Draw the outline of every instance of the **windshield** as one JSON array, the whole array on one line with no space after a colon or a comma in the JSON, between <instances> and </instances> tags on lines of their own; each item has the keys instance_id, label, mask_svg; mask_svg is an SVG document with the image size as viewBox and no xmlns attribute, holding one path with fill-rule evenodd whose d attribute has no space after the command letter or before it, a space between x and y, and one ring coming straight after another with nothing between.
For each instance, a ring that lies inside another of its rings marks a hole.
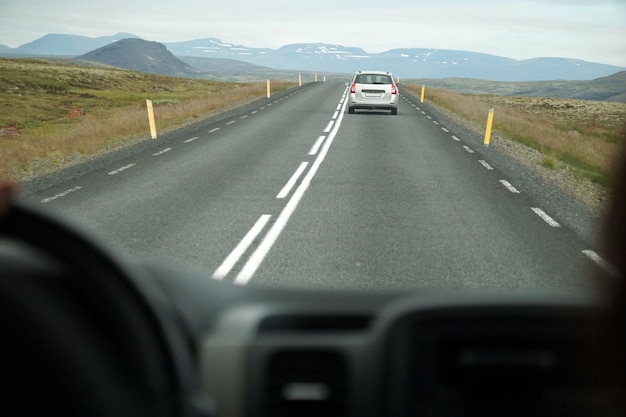
<instances>
[{"instance_id":1,"label":"windshield","mask_svg":"<svg viewBox=\"0 0 626 417\"><path fill-rule=\"evenodd\" d=\"M392 79L389 75L371 74L357 74L355 81L356 83L365 84L392 84Z\"/></svg>"},{"instance_id":2,"label":"windshield","mask_svg":"<svg viewBox=\"0 0 626 417\"><path fill-rule=\"evenodd\" d=\"M399 2L392 4L319 2L306 5L287 2L121 2L69 1L41 2L10 0L0 4L0 178L20 182L22 198L74 221L121 255L198 267L211 279L252 286L334 290L413 291L444 289L517 291L584 289L595 286L594 270L612 268L604 261L601 229L615 158L622 151L625 115L626 5L623 1L588 2L480 1ZM386 86L356 88L353 84Z\"/></svg>"}]
</instances>

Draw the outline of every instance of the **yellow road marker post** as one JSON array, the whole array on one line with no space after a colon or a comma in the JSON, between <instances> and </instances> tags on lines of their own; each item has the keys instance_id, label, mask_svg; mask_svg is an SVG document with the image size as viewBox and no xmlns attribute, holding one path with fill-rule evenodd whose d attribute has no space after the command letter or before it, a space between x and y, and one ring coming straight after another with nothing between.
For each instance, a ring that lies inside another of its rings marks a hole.
<instances>
[{"instance_id":1,"label":"yellow road marker post","mask_svg":"<svg viewBox=\"0 0 626 417\"><path fill-rule=\"evenodd\" d=\"M270 81L268 78L267 83L267 98L269 99L271 96L271 92Z\"/></svg>"},{"instance_id":2,"label":"yellow road marker post","mask_svg":"<svg viewBox=\"0 0 626 417\"><path fill-rule=\"evenodd\" d=\"M489 146L490 142L491 135L493 123L494 114L495 108L488 109L489 110L486 128L485 134L484 143L485 146Z\"/></svg>"},{"instance_id":3,"label":"yellow road marker post","mask_svg":"<svg viewBox=\"0 0 626 417\"><path fill-rule=\"evenodd\" d=\"M151 136L152 140L157 138L157 134L155 120L153 106L153 104L151 100L147 99L146 101L148 114Z\"/></svg>"},{"instance_id":4,"label":"yellow road marker post","mask_svg":"<svg viewBox=\"0 0 626 417\"><path fill-rule=\"evenodd\" d=\"M423 85L421 90L420 103L423 103L424 102L425 90L425 85Z\"/></svg>"}]
</instances>

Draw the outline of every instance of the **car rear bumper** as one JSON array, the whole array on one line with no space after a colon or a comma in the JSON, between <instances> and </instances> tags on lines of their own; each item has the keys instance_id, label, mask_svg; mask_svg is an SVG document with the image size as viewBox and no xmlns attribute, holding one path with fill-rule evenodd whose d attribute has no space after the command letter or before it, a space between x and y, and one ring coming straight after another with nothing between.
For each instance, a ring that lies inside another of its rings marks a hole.
<instances>
[{"instance_id":1,"label":"car rear bumper","mask_svg":"<svg viewBox=\"0 0 626 417\"><path fill-rule=\"evenodd\" d=\"M352 96L347 106L351 109L366 109L370 110L379 109L388 110L397 109L398 105L397 100L398 99L389 101L390 100L381 101L383 100L359 100Z\"/></svg>"},{"instance_id":2,"label":"car rear bumper","mask_svg":"<svg viewBox=\"0 0 626 417\"><path fill-rule=\"evenodd\" d=\"M349 105L349 108L356 109L367 109L371 110L380 109L387 109L385 110L397 109L397 104L366 104L360 103L362 104L357 104Z\"/></svg>"}]
</instances>

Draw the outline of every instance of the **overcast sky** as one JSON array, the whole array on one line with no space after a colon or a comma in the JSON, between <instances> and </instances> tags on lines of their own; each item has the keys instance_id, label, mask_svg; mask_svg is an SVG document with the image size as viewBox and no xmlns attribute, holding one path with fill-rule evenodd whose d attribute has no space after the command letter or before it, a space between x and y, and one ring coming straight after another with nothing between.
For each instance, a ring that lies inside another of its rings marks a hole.
<instances>
[{"instance_id":1,"label":"overcast sky","mask_svg":"<svg viewBox=\"0 0 626 417\"><path fill-rule=\"evenodd\" d=\"M74 34L92 37L113 35L119 32L128 32L147 40L162 42L181 41L213 37L223 41L247 46L276 48L291 43L324 43L360 47L371 53L404 47L453 49L489 53L517 59L525 59L545 56L574 58L626 67L626 0L404 0L400 1L336 0L271 0L265 1L233 0L0 0L0 43L14 48L50 33Z\"/></svg>"}]
</instances>

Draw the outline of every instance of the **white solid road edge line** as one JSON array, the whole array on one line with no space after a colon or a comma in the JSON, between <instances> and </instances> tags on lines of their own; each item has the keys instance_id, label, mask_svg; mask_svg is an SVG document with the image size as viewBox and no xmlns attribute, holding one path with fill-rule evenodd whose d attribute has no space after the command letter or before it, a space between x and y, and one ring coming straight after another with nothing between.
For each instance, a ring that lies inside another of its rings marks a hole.
<instances>
[{"instance_id":1,"label":"white solid road edge line","mask_svg":"<svg viewBox=\"0 0 626 417\"><path fill-rule=\"evenodd\" d=\"M278 238L282 231L286 226L291 216L295 211L321 164L325 158L342 122L345 112L347 101L343 104L342 111L334 126L315 161L290 199L285 206L275 222L233 282L238 285L246 285L253 276Z\"/></svg>"},{"instance_id":2,"label":"white solid road edge line","mask_svg":"<svg viewBox=\"0 0 626 417\"><path fill-rule=\"evenodd\" d=\"M561 227L560 224L553 219L542 210L543 209L537 208L531 208L531 210L537 214L540 217L549 225L552 227Z\"/></svg>"},{"instance_id":3,"label":"white solid road edge line","mask_svg":"<svg viewBox=\"0 0 626 417\"><path fill-rule=\"evenodd\" d=\"M235 248L223 262L214 273L212 277L213 279L220 280L227 276L234 266L247 250L269 221L272 215L262 215L255 224L249 231Z\"/></svg>"},{"instance_id":4,"label":"white solid road edge line","mask_svg":"<svg viewBox=\"0 0 626 417\"><path fill-rule=\"evenodd\" d=\"M276 197L278 199L283 199L287 197L295 185L302 174L306 169L308 165L308 162L302 162L298 168L289 180Z\"/></svg>"}]
</instances>

